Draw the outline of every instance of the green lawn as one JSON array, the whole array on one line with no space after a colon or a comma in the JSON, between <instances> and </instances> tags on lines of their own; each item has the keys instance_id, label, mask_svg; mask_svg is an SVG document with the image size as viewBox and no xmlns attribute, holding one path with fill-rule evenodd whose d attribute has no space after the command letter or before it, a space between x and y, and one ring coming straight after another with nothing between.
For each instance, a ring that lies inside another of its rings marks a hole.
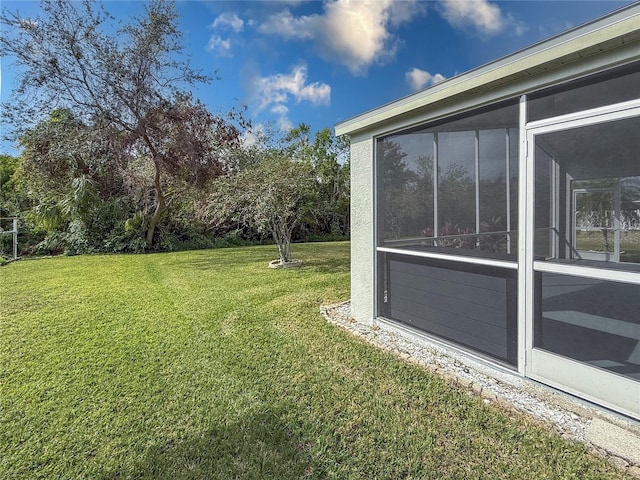
<instances>
[{"instance_id":1,"label":"green lawn","mask_svg":"<svg viewBox=\"0 0 640 480\"><path fill-rule=\"evenodd\" d=\"M467 479L573 479L624 478L578 443L567 443L518 415L502 411L447 385L444 381L353 338L325 322L318 313L319 304L346 300L349 295L349 243L294 245L294 254L307 263L302 270L270 270L265 264L277 255L273 246L149 255L65 257L16 262L1 268L2 316L0 322L0 478L108 478L292 479L308 478Z\"/></svg>"}]
</instances>

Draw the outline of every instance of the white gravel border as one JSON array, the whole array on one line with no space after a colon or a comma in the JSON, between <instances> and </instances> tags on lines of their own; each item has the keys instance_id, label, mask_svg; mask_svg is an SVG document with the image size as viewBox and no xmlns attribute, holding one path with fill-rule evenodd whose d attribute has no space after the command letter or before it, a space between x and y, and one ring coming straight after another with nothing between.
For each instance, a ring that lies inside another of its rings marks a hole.
<instances>
[{"instance_id":1,"label":"white gravel border","mask_svg":"<svg viewBox=\"0 0 640 480\"><path fill-rule=\"evenodd\" d=\"M480 396L486 404L496 403L507 409L522 412L539 421L565 438L582 442L593 450L609 459L613 464L640 479L640 466L628 458L624 458L593 442L590 433L590 427L594 418L602 419L622 428L629 428L629 424L623 419L566 395L513 374L502 373L493 369L489 376L482 371L490 372L489 367L483 365L466 356L432 343L418 341L415 337L405 338L400 331L385 326L361 324L352 318L350 300L336 305L320 306L320 312L327 321L343 328L370 343L393 353L407 361L417 364L443 377L451 384L457 385L472 394Z\"/></svg>"}]
</instances>

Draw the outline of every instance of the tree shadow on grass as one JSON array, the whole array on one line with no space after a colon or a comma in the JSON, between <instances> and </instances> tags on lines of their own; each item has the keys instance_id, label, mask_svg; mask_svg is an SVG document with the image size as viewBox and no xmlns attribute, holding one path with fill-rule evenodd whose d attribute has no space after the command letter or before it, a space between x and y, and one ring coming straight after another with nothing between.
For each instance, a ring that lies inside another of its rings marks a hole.
<instances>
[{"instance_id":1,"label":"tree shadow on grass","mask_svg":"<svg viewBox=\"0 0 640 480\"><path fill-rule=\"evenodd\" d=\"M308 261L305 261L304 266L320 273L348 273L350 270L350 266L349 259L341 255L336 255L334 256L329 256L322 258L313 258Z\"/></svg>"},{"instance_id":2,"label":"tree shadow on grass","mask_svg":"<svg viewBox=\"0 0 640 480\"><path fill-rule=\"evenodd\" d=\"M184 268L199 269L210 271L214 269L241 267L264 267L267 271L269 261L279 258L276 245L264 247L225 248L210 250L205 250L190 254L188 259L177 257L174 264ZM334 244L292 244L292 258L302 260L304 264L303 268L312 268L320 273L333 273L348 272L350 267L349 254L349 244L338 243Z\"/></svg>"},{"instance_id":3,"label":"tree shadow on grass","mask_svg":"<svg viewBox=\"0 0 640 480\"><path fill-rule=\"evenodd\" d=\"M268 411L248 416L234 423L217 426L195 437L182 439L170 439L149 449L144 459L130 468L125 467L105 474L100 478L106 479L127 478L172 479L274 479L327 478L327 473L314 460L308 449L309 442L295 432L295 424L287 423L285 411L277 412Z\"/></svg>"},{"instance_id":4,"label":"tree shadow on grass","mask_svg":"<svg viewBox=\"0 0 640 480\"><path fill-rule=\"evenodd\" d=\"M269 269L269 261L277 258L277 251L270 257L264 257L260 260L239 258L223 258L191 260L179 263L180 268L202 270L208 271L233 268L256 267L267 272L279 272L275 274L285 274L289 272L295 272L308 270L312 270L319 273L348 273L350 268L349 260L342 255L325 256L321 258L307 256L303 254L297 255L293 255L294 259L300 259L304 262L301 270L297 269Z\"/></svg>"},{"instance_id":5,"label":"tree shadow on grass","mask_svg":"<svg viewBox=\"0 0 640 480\"><path fill-rule=\"evenodd\" d=\"M277 257L277 250L271 255L260 252L253 255L240 251L235 252L231 249L219 249L223 251L224 255L220 254L212 255L201 255L194 258L184 259L178 259L170 264L179 268L211 271L214 270L253 267L251 266L263 266L267 270L269 261Z\"/></svg>"},{"instance_id":6,"label":"tree shadow on grass","mask_svg":"<svg viewBox=\"0 0 640 480\"><path fill-rule=\"evenodd\" d=\"M292 258L304 260L304 268L313 270L319 273L347 273L350 269L350 244L343 242L336 243L314 244L313 243L301 244L294 244L292 247Z\"/></svg>"}]
</instances>

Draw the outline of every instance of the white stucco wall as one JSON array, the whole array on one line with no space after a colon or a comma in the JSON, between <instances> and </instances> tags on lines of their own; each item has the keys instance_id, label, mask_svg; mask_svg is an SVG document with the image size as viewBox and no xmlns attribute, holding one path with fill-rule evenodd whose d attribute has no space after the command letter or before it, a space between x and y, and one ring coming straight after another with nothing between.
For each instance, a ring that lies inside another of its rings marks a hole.
<instances>
[{"instance_id":1,"label":"white stucco wall","mask_svg":"<svg viewBox=\"0 0 640 480\"><path fill-rule=\"evenodd\" d=\"M373 183L374 154L373 150L374 142L371 136L358 136L351 138L351 280L351 301L352 317L361 322L371 322L374 314L374 202Z\"/></svg>"}]
</instances>

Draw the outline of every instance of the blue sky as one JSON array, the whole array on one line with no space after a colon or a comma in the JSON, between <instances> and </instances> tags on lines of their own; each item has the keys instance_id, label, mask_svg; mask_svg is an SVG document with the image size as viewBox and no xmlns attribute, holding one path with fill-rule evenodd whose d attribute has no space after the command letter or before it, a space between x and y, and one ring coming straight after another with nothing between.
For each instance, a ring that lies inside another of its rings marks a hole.
<instances>
[{"instance_id":1,"label":"blue sky","mask_svg":"<svg viewBox=\"0 0 640 480\"><path fill-rule=\"evenodd\" d=\"M181 0L176 3L187 53L192 57L193 66L211 74L217 70L221 79L193 92L214 112L221 113L232 107L247 106L247 114L255 126L271 124L273 128L285 130L302 122L310 124L314 130L330 127L341 121L429 86L442 79L457 75L561 32L616 10L632 2L628 1L513 1L461 0L417 1L404 0L246 1L209 1ZM107 10L123 21L144 10L143 1L105 1ZM1 99L7 101L17 72L9 57L1 62ZM3 0L2 7L30 17L38 14L39 2ZM16 154L10 143L3 142L0 152Z\"/></svg>"}]
</instances>

